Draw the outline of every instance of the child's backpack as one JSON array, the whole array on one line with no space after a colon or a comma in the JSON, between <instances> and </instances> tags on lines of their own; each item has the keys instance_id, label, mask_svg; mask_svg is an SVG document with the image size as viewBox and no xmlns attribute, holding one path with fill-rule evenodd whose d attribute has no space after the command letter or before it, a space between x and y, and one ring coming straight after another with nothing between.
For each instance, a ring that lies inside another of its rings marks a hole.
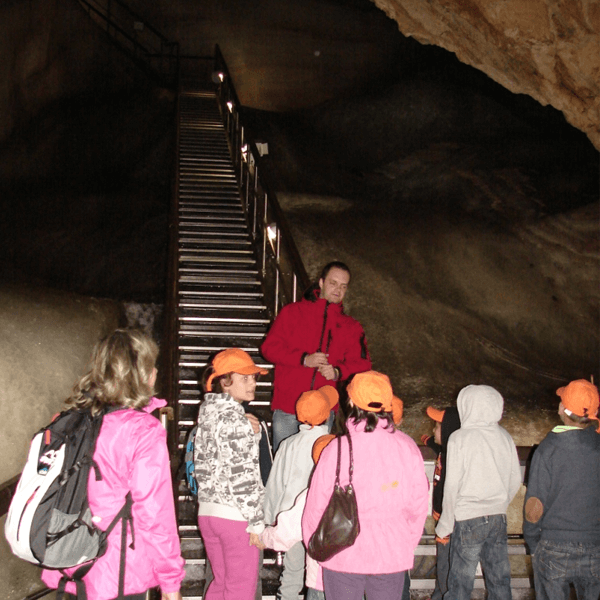
<instances>
[{"instance_id":1,"label":"child's backpack","mask_svg":"<svg viewBox=\"0 0 600 600\"><path fill-rule=\"evenodd\" d=\"M60 570L63 574L56 598L61 598L68 580L76 582L78 598L86 598L85 586L81 580L98 558L106 552L108 536L118 521L122 520L122 528L126 535L128 521L132 527L131 494L127 495L124 505L105 532L95 526L89 506L87 490L90 468L94 469L96 481L102 477L93 455L105 412L93 417L89 409L71 409L61 413L33 437L27 461L10 505L5 526L5 535L15 555L43 568ZM119 586L121 596L124 582L124 569L121 568ZM70 577L62 570L81 565ZM125 549L122 535L122 566Z\"/></svg>"},{"instance_id":2,"label":"child's backpack","mask_svg":"<svg viewBox=\"0 0 600 600\"><path fill-rule=\"evenodd\" d=\"M186 442L184 460L185 474L187 486L189 490L194 496L198 496L198 486L195 474L194 457L194 443L197 430L197 426L194 426L188 435Z\"/></svg>"}]
</instances>

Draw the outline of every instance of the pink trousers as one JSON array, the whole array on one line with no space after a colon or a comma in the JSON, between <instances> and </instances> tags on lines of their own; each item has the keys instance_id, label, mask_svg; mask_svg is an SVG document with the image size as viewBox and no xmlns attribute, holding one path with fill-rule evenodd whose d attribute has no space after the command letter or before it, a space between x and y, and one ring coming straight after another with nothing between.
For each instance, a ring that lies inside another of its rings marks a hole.
<instances>
[{"instance_id":1,"label":"pink trousers","mask_svg":"<svg viewBox=\"0 0 600 600\"><path fill-rule=\"evenodd\" d=\"M246 531L247 522L236 521L214 517L198 516L198 524L212 569L214 577L208 588L206 595L206 600L254 600L258 576L259 560L259 551L257 547L249 545L249 535Z\"/></svg>"}]
</instances>

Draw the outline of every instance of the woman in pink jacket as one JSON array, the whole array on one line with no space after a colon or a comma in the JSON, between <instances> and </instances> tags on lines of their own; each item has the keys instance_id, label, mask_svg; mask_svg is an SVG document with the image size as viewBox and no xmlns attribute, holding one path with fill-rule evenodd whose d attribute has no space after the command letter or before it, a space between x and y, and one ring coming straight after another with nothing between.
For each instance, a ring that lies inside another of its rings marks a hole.
<instances>
[{"instance_id":1,"label":"woman in pink jacket","mask_svg":"<svg viewBox=\"0 0 600 600\"><path fill-rule=\"evenodd\" d=\"M374 371L356 374L348 387L349 403L349 415L346 425L352 441L354 470L353 483L357 500L360 532L354 544L322 563L324 588L327 600L361 600L364 593L370 600L389 600L402 597L405 572L413 567L414 551L421 537L428 509L428 484L420 451L412 439L394 427L393 416L393 393L388 377ZM333 491L337 459L337 444L329 444L324 450L312 476L302 520L303 539L307 547L311 536L317 527ZM349 455L347 441L343 437L340 482L344 486L348 485Z\"/></svg>"},{"instance_id":2,"label":"woman in pink jacket","mask_svg":"<svg viewBox=\"0 0 600 600\"><path fill-rule=\"evenodd\" d=\"M104 416L94 456L103 478L97 481L91 468L88 486L89 502L94 521L102 530L106 528L123 506L127 493L131 492L133 521L127 532L124 596L128 600L143 600L147 590L160 585L163 600L181 600L180 584L185 574L178 536L165 431L158 420L149 413L167 402L152 397L157 372L155 366L158 348L149 337L135 330L118 330L97 345L92 358L91 369L77 383L67 405L73 407L88 407L96 414L103 406L122 407ZM84 578L88 600L110 600L119 597L119 569L122 521L118 521L108 538L108 550L97 561ZM44 570L41 578L50 587L57 588L62 575L60 571ZM76 594L75 585L71 582L66 585L67 593Z\"/></svg>"}]
</instances>

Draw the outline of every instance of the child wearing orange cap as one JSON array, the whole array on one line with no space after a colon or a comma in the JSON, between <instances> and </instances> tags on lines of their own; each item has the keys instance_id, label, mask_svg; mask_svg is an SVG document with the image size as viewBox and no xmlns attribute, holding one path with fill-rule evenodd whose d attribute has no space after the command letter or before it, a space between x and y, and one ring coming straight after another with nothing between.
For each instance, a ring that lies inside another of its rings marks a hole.
<instances>
[{"instance_id":1,"label":"child wearing orange cap","mask_svg":"<svg viewBox=\"0 0 600 600\"><path fill-rule=\"evenodd\" d=\"M433 481L432 506L432 515L435 521L439 520L442 510L443 494L446 472L446 459L448 439L453 432L460 428L460 418L457 407L449 406L442 410L430 406L426 408L427 415L435 422L433 436L422 436L421 440L423 444L435 451L437 455ZM441 600L447 589L447 583L449 568L449 549L450 535L444 538L436 537L436 579L435 588L430 600Z\"/></svg>"},{"instance_id":2,"label":"child wearing orange cap","mask_svg":"<svg viewBox=\"0 0 600 600\"><path fill-rule=\"evenodd\" d=\"M206 373L205 394L198 415L198 427L194 445L194 465L198 488L198 524L214 576L206 592L206 600L254 600L259 566L259 551L255 544L264 528L263 505L264 493L259 464L259 434L255 434L241 404L254 400L257 376L268 372L258 367L246 352L236 347L217 353Z\"/></svg>"},{"instance_id":3,"label":"child wearing orange cap","mask_svg":"<svg viewBox=\"0 0 600 600\"><path fill-rule=\"evenodd\" d=\"M328 385L316 390L305 391L296 402L296 414L300 425L299 432L283 440L279 446L266 484L264 510L266 524L274 523L278 514L291 508L299 493L307 488L310 475L314 465L312 458L312 448L317 439L328 433L327 421L331 411L338 403L338 393L334 387ZM297 600L304 584L305 556L305 548L299 539L285 554L278 595L281 600Z\"/></svg>"},{"instance_id":4,"label":"child wearing orange cap","mask_svg":"<svg viewBox=\"0 0 600 600\"><path fill-rule=\"evenodd\" d=\"M428 507L428 484L421 453L413 440L397 428L394 422L394 405L400 404L395 400L389 379L386 375L373 371L355 374L348 387L348 415L346 426L352 444L353 466L353 484L357 502L360 531L353 545L344 549L327 560L322 562L324 589L327 600L362 600L364 593L371 600L385 600L402 597L406 572L413 567L415 549L422 535ZM312 475L302 520L303 539L307 545L318 525L331 497L336 476L337 458L337 443L324 449ZM349 440L344 436L341 443L340 485L344 487L349 484ZM401 418L401 411L396 410L397 418Z\"/></svg>"},{"instance_id":5,"label":"child wearing orange cap","mask_svg":"<svg viewBox=\"0 0 600 600\"><path fill-rule=\"evenodd\" d=\"M542 441L533 455L527 486L524 508L523 533L532 555L536 600L565 600L570 597L569 584L574 584L579 600L598 600L600 593L600 525L599 510L600 488L600 429L598 419L599 397L597 387L587 380L575 380L555 392L561 399L558 412L563 424L554 428Z\"/></svg>"}]
</instances>

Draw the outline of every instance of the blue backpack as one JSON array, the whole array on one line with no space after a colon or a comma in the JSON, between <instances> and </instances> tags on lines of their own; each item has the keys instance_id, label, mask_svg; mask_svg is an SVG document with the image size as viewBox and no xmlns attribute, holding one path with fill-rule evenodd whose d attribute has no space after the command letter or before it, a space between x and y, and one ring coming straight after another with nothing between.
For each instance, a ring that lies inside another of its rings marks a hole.
<instances>
[{"instance_id":1,"label":"blue backpack","mask_svg":"<svg viewBox=\"0 0 600 600\"><path fill-rule=\"evenodd\" d=\"M198 496L198 486L195 474L194 459L194 443L197 430L197 426L194 426L188 435L186 442L184 459L185 475L188 489L194 496Z\"/></svg>"}]
</instances>

